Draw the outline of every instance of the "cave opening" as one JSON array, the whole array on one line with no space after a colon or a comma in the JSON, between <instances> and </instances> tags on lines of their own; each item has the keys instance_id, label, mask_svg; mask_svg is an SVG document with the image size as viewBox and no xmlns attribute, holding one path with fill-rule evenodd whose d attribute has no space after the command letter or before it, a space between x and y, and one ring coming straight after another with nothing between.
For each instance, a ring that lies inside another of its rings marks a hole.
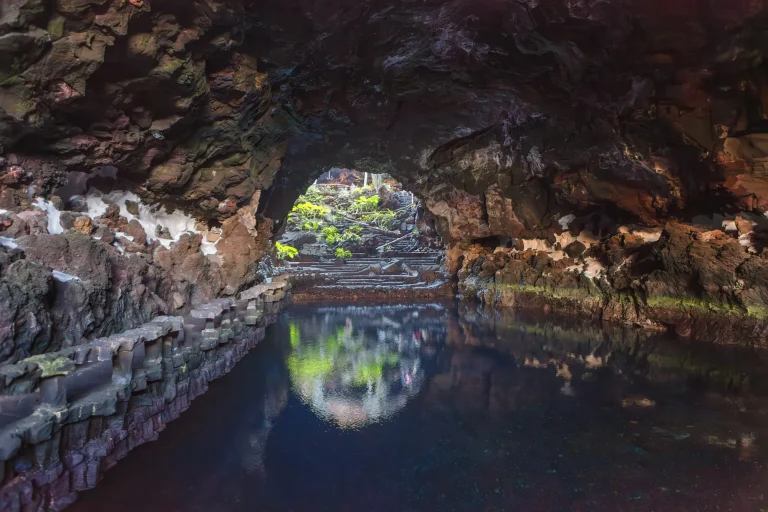
<instances>
[{"instance_id":1,"label":"cave opening","mask_svg":"<svg viewBox=\"0 0 768 512\"><path fill-rule=\"evenodd\" d=\"M435 220L418 197L390 174L369 172L337 167L332 167L320 173L311 185L297 198L279 230L275 246L277 259L294 277L294 296L303 299L336 297L347 298L351 296L379 301L420 297L449 297L453 295L450 276L443 267L445 247L435 225Z\"/></svg>"}]
</instances>

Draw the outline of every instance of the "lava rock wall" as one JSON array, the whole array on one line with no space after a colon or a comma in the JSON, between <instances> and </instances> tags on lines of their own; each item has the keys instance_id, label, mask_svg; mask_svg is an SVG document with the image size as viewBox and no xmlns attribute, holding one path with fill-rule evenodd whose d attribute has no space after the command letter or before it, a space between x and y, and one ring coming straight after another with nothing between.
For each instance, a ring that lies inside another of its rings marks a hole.
<instances>
[{"instance_id":1,"label":"lava rock wall","mask_svg":"<svg viewBox=\"0 0 768 512\"><path fill-rule=\"evenodd\" d=\"M498 283L537 292L549 286L590 290L600 306L588 311L614 319L688 332L692 310L762 318L768 295L760 270L768 227L768 181L765 175L768 83L765 64L768 18L763 1L625 0L563 2L559 0L385 0L287 0L277 4L245 0L59 0L15 0L4 3L0 24L0 208L21 214L38 195L51 196L76 172L92 173L107 165L148 204L175 205L207 223L250 233L255 222L277 233L297 196L321 171L338 166L371 172L387 172L424 200L445 242L457 253L455 272L479 252L499 250L525 268L511 271ZM476 264L459 275L467 298L478 293L496 305L507 303ZM224 280L230 294L245 286L261 250L230 260ZM655 304L680 313L679 317L647 319L642 312ZM670 249L672 241L687 239L684 250ZM763 336L759 327L749 339Z\"/></svg>"},{"instance_id":2,"label":"lava rock wall","mask_svg":"<svg viewBox=\"0 0 768 512\"><path fill-rule=\"evenodd\" d=\"M156 439L160 431L189 407L191 401L206 391L209 382L229 372L235 364L264 337L265 327L276 320L290 287L288 280L276 279L273 283L257 286L243 293L239 300L219 299L193 310L185 317L159 317L140 327L69 349L29 358L0 368L0 503L0 509L10 511L35 510L61 510L76 499L77 492L95 487L101 475L137 446Z\"/></svg>"}]
</instances>

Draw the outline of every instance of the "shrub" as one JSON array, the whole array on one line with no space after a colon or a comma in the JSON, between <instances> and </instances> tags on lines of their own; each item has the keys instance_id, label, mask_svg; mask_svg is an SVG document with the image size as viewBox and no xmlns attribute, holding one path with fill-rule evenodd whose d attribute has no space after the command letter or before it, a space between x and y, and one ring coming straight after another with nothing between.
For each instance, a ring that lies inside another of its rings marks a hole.
<instances>
[{"instance_id":1,"label":"shrub","mask_svg":"<svg viewBox=\"0 0 768 512\"><path fill-rule=\"evenodd\" d=\"M277 257L282 260L287 259L291 259L295 258L298 254L298 250L294 247L289 245L284 245L279 242L275 242L275 247L277 251Z\"/></svg>"},{"instance_id":2,"label":"shrub","mask_svg":"<svg viewBox=\"0 0 768 512\"><path fill-rule=\"evenodd\" d=\"M289 215L289 220L296 222L303 222L313 220L324 217L326 215L331 211L327 208L320 205L316 205L310 202L302 202L296 204L292 209Z\"/></svg>"},{"instance_id":3,"label":"shrub","mask_svg":"<svg viewBox=\"0 0 768 512\"><path fill-rule=\"evenodd\" d=\"M373 212L377 210L379 205L379 195L372 195L374 196L366 197L362 196L357 199L350 207L350 211L357 213L368 212Z\"/></svg>"},{"instance_id":4,"label":"shrub","mask_svg":"<svg viewBox=\"0 0 768 512\"><path fill-rule=\"evenodd\" d=\"M348 228L341 237L342 244L353 244L358 243L362 240L361 236L356 233L352 232Z\"/></svg>"},{"instance_id":5,"label":"shrub","mask_svg":"<svg viewBox=\"0 0 768 512\"><path fill-rule=\"evenodd\" d=\"M352 253L348 250L347 250L340 247L336 249L335 254L336 258L347 259L345 258L350 258L352 257Z\"/></svg>"},{"instance_id":6,"label":"shrub","mask_svg":"<svg viewBox=\"0 0 768 512\"><path fill-rule=\"evenodd\" d=\"M296 203L303 203L308 202L317 204L325 201L325 195L317 187L311 186L297 199Z\"/></svg>"},{"instance_id":7,"label":"shrub","mask_svg":"<svg viewBox=\"0 0 768 512\"><path fill-rule=\"evenodd\" d=\"M300 229L303 231L316 231L319 229L320 225L318 221L312 220L308 220L310 221L306 221L301 225Z\"/></svg>"},{"instance_id":8,"label":"shrub","mask_svg":"<svg viewBox=\"0 0 768 512\"><path fill-rule=\"evenodd\" d=\"M362 220L367 223L378 227L384 229L390 229L391 225L395 219L395 215L393 211L389 209L385 211L380 211L371 213L363 216Z\"/></svg>"},{"instance_id":9,"label":"shrub","mask_svg":"<svg viewBox=\"0 0 768 512\"><path fill-rule=\"evenodd\" d=\"M341 236L340 236L337 228L333 226L329 226L322 229L322 235L325 240L327 244L332 245L337 243L341 240Z\"/></svg>"}]
</instances>

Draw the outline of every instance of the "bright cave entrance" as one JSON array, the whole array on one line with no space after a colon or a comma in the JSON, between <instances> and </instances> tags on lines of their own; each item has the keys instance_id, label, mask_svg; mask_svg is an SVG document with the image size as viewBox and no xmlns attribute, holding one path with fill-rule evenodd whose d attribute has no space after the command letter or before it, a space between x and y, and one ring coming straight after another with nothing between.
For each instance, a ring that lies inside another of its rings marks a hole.
<instances>
[{"instance_id":1,"label":"bright cave entrance","mask_svg":"<svg viewBox=\"0 0 768 512\"><path fill-rule=\"evenodd\" d=\"M444 247L431 216L417 197L389 174L374 174L350 169L332 168L321 173L294 204L279 240L275 245L278 258L294 277L294 299L355 298L379 300L410 298L449 298L454 294L450 277L442 266Z\"/></svg>"}]
</instances>

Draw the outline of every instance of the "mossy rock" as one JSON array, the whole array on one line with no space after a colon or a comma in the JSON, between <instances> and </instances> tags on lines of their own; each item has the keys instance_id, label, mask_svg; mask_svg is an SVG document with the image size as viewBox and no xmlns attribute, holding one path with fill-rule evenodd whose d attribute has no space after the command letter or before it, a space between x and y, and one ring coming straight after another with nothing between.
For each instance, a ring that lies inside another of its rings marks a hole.
<instances>
[{"instance_id":1,"label":"mossy rock","mask_svg":"<svg viewBox=\"0 0 768 512\"><path fill-rule=\"evenodd\" d=\"M52 41L54 41L64 36L64 30L65 18L58 16L54 16L48 23L46 30L49 34Z\"/></svg>"},{"instance_id":2,"label":"mossy rock","mask_svg":"<svg viewBox=\"0 0 768 512\"><path fill-rule=\"evenodd\" d=\"M47 378L62 375L66 375L75 370L75 364L71 359L61 356L43 355L29 357L27 361L35 363L42 371L41 378Z\"/></svg>"}]
</instances>

